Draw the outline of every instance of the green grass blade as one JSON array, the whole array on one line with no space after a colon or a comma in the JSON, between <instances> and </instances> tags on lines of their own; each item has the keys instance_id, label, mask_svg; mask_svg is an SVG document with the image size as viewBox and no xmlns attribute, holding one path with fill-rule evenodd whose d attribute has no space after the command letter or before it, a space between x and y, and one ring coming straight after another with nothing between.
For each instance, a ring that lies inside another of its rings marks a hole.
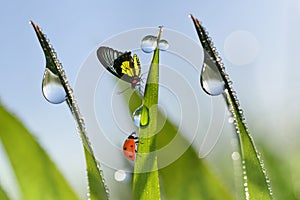
<instances>
[{"instance_id":1,"label":"green grass blade","mask_svg":"<svg viewBox=\"0 0 300 200\"><path fill-rule=\"evenodd\" d=\"M9 200L10 199L4 189L0 186L0 199L3 200Z\"/></svg>"},{"instance_id":2,"label":"green grass blade","mask_svg":"<svg viewBox=\"0 0 300 200\"><path fill-rule=\"evenodd\" d=\"M250 134L247 128L241 115L241 109L234 104L235 99L232 99L232 95L230 95L227 89L225 92L227 99L231 106L231 110L235 118L235 124L237 133L239 137L241 149L242 157L242 163L244 176L243 177L245 189L246 196L250 199L272 199L272 194L270 186L269 178L267 176L262 159L260 154L257 150L255 146L254 141Z\"/></svg>"},{"instance_id":3,"label":"green grass blade","mask_svg":"<svg viewBox=\"0 0 300 200\"><path fill-rule=\"evenodd\" d=\"M69 84L66 76L61 64L57 58L54 50L43 33L41 32L40 28L31 21L31 23L35 31L39 41L42 47L46 60L46 67L54 73L54 74L58 76L64 89L66 93L66 101L70 109L77 124L77 128L83 144L86 161L89 189L89 195L91 200L99 200L108 199L109 194L103 177L101 173L100 166L95 157L91 146L87 136L85 127L84 120L81 115L79 109L72 91L73 91Z\"/></svg>"},{"instance_id":4,"label":"green grass blade","mask_svg":"<svg viewBox=\"0 0 300 200\"><path fill-rule=\"evenodd\" d=\"M236 130L240 143L240 149L242 154L243 178L245 189L245 195L246 199L272 199L272 193L269 180L266 174L266 171L263 165L263 162L260 155L256 149L254 142L247 127L246 126L244 117L234 90L233 90L229 76L225 73L225 69L223 65L220 61L221 60L217 55L215 48L210 40L205 29L201 25L197 19L191 16L193 21L201 43L204 49L210 57L210 58L216 65L222 77L225 84L225 96L229 107L235 119L235 126Z\"/></svg>"},{"instance_id":5,"label":"green grass blade","mask_svg":"<svg viewBox=\"0 0 300 200\"><path fill-rule=\"evenodd\" d=\"M42 199L47 200L59 199L63 200L68 199L78 199L77 195L73 191L55 165L47 154L23 125L14 116L9 113L0 105L0 138L10 161L19 184L23 200L38 200Z\"/></svg>"},{"instance_id":6,"label":"green grass blade","mask_svg":"<svg viewBox=\"0 0 300 200\"><path fill-rule=\"evenodd\" d=\"M142 112L141 118L141 122L149 125L145 128L140 128L139 145L138 149L138 153L134 169L133 188L134 199L141 200L160 200L160 189L158 173L157 162L157 156L155 152L156 148L156 135L155 135L157 127L157 110L158 98L159 76L159 50L157 47L154 52L146 84L143 103L145 110L149 109L149 112ZM158 40L160 39L161 29L160 30Z\"/></svg>"},{"instance_id":7,"label":"green grass blade","mask_svg":"<svg viewBox=\"0 0 300 200\"><path fill-rule=\"evenodd\" d=\"M97 162L93 156L88 149L84 146L84 150L87 167L88 178L89 186L89 198L92 200L108 199L107 195L107 191L105 191L101 188L106 188L103 181L99 177L103 176L102 175L101 172L97 166L98 163Z\"/></svg>"}]
</instances>

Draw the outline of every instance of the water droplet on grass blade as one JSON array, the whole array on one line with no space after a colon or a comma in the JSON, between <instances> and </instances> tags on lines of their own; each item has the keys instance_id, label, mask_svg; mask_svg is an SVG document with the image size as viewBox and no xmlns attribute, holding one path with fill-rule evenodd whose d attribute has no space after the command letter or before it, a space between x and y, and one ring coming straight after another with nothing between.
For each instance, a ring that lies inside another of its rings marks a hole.
<instances>
[{"instance_id":1,"label":"water droplet on grass blade","mask_svg":"<svg viewBox=\"0 0 300 200\"><path fill-rule=\"evenodd\" d=\"M169 44L167 40L162 39L162 40L159 41L159 45L158 45L160 50L162 51L166 51L169 47Z\"/></svg>"},{"instance_id":2,"label":"water droplet on grass blade","mask_svg":"<svg viewBox=\"0 0 300 200\"><path fill-rule=\"evenodd\" d=\"M146 53L150 53L154 51L157 45L157 38L156 36L148 35L144 37L141 42L141 49Z\"/></svg>"},{"instance_id":3,"label":"water droplet on grass blade","mask_svg":"<svg viewBox=\"0 0 300 200\"><path fill-rule=\"evenodd\" d=\"M234 119L235 120L233 116L230 116L228 119L228 123L230 123L230 124L234 123Z\"/></svg>"},{"instance_id":4,"label":"water droplet on grass blade","mask_svg":"<svg viewBox=\"0 0 300 200\"><path fill-rule=\"evenodd\" d=\"M217 66L213 60L210 57L206 51L204 51L204 61L201 73L200 78L201 85L203 89L206 93L210 95L215 96L219 95L223 93L225 88L225 84Z\"/></svg>"},{"instance_id":5,"label":"water droplet on grass blade","mask_svg":"<svg viewBox=\"0 0 300 200\"><path fill-rule=\"evenodd\" d=\"M45 70L43 79L42 84L42 91L44 96L47 101L54 104L58 104L64 102L66 98L66 94L64 89L58 76L56 75L47 68Z\"/></svg>"},{"instance_id":6,"label":"water droplet on grass blade","mask_svg":"<svg viewBox=\"0 0 300 200\"><path fill-rule=\"evenodd\" d=\"M136 109L133 114L133 120L135 125L140 128L144 128L148 126L149 122L149 110L146 106L142 105Z\"/></svg>"}]
</instances>

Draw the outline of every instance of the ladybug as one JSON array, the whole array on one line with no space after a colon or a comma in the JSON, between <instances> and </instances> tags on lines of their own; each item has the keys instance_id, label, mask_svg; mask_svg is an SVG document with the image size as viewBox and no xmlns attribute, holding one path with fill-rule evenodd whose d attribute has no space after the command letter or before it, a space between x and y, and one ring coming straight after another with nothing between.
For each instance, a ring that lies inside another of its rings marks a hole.
<instances>
[{"instance_id":1,"label":"ladybug","mask_svg":"<svg viewBox=\"0 0 300 200\"><path fill-rule=\"evenodd\" d=\"M134 161L135 159L136 154L137 150L138 137L137 137L135 132L132 132L125 141L123 145L123 152L125 156L128 160Z\"/></svg>"}]
</instances>

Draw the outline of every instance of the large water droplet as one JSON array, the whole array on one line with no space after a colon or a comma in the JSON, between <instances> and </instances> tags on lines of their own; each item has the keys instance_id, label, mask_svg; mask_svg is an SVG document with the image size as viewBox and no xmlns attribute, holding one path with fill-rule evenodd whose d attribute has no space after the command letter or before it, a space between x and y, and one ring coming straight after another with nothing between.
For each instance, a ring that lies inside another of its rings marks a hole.
<instances>
[{"instance_id":1,"label":"large water droplet","mask_svg":"<svg viewBox=\"0 0 300 200\"><path fill-rule=\"evenodd\" d=\"M66 98L66 94L64 89L58 76L56 75L47 68L46 68L43 79L42 84L42 91L44 96L46 100L50 102L50 103L57 104L64 102Z\"/></svg>"},{"instance_id":2,"label":"large water droplet","mask_svg":"<svg viewBox=\"0 0 300 200\"><path fill-rule=\"evenodd\" d=\"M140 128L144 128L148 126L149 122L149 110L146 106L142 105L136 109L133 114L133 120L135 125Z\"/></svg>"},{"instance_id":3,"label":"large water droplet","mask_svg":"<svg viewBox=\"0 0 300 200\"><path fill-rule=\"evenodd\" d=\"M204 61L201 73L200 79L201 85L203 89L206 93L210 95L215 96L219 95L223 93L225 88L225 84L221 75L216 65L210 58L210 57L206 51L204 51Z\"/></svg>"},{"instance_id":4,"label":"large water droplet","mask_svg":"<svg viewBox=\"0 0 300 200\"><path fill-rule=\"evenodd\" d=\"M165 51L169 48L169 44L167 40L166 40L163 39L159 41L159 45L158 46L160 50Z\"/></svg>"},{"instance_id":5,"label":"large water droplet","mask_svg":"<svg viewBox=\"0 0 300 200\"><path fill-rule=\"evenodd\" d=\"M148 35L144 37L141 42L141 48L145 53L149 53L153 52L156 48L157 44L157 37L150 35Z\"/></svg>"}]
</instances>

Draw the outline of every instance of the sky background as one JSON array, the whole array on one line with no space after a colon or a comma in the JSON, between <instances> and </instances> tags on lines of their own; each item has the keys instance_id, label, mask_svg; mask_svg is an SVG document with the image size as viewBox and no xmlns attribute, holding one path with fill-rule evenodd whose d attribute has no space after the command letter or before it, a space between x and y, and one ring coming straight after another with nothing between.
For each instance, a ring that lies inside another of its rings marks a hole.
<instances>
[{"instance_id":1,"label":"sky background","mask_svg":"<svg viewBox=\"0 0 300 200\"><path fill-rule=\"evenodd\" d=\"M0 38L0 101L25 124L51 156L70 182L78 191L85 186L85 167L81 144L71 114L65 104L51 105L43 97L41 91L41 83L45 64L44 55L29 21L32 20L41 27L48 37L58 54L58 58L63 64L71 85L75 84L78 71L88 56L95 47L108 38L118 33L136 28L164 26L182 33L198 41L193 25L187 14L191 13L201 21L208 31L224 62L245 113L250 129L259 131L253 131L254 138L262 138L275 147L284 147L287 153L300 141L298 137L300 108L298 104L300 95L299 88L300 84L298 60L299 56L300 14L300 2L295 0L260 1L256 0L250 2L234 1L156 1L117 1L113 0L109 1L34 1L30 0L25 2L21 1L2 1L0 9L0 23L1 27ZM5 166L0 171L0 175L7 174ZM8 185L13 182L10 178L5 178ZM1 153L0 159L5 159L5 155ZM272 136L272 143L266 138ZM264 133L259 135L254 132Z\"/></svg>"}]
</instances>

